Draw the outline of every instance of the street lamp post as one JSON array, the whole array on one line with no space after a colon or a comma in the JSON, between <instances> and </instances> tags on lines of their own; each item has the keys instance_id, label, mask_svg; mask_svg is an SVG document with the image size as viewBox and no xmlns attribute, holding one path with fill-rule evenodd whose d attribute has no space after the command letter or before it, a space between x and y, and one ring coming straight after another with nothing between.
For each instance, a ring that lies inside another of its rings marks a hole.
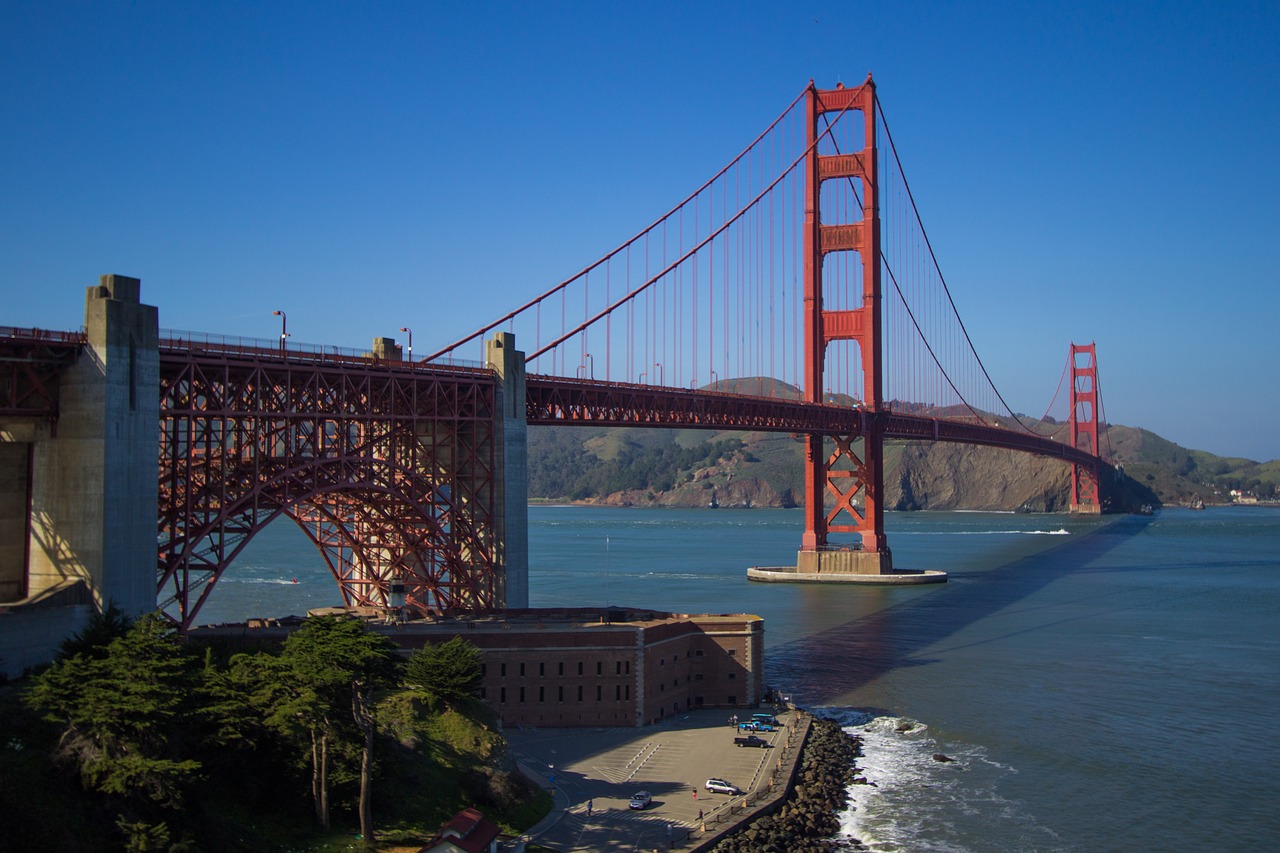
<instances>
[{"instance_id":1,"label":"street lamp post","mask_svg":"<svg viewBox=\"0 0 1280 853\"><path fill-rule=\"evenodd\" d=\"M289 336L287 329L287 316L285 312L281 310L276 310L272 312L274 316L280 316L282 324L280 338L280 347L283 352L286 348L286 340Z\"/></svg>"},{"instance_id":2,"label":"street lamp post","mask_svg":"<svg viewBox=\"0 0 1280 853\"><path fill-rule=\"evenodd\" d=\"M655 366L658 370L658 385L664 385L664 371L662 363L655 363L654 367Z\"/></svg>"},{"instance_id":3,"label":"street lamp post","mask_svg":"<svg viewBox=\"0 0 1280 853\"><path fill-rule=\"evenodd\" d=\"M407 360L412 363L412 330L407 327L401 327L399 331L407 333L408 337L407 351L408 355Z\"/></svg>"},{"instance_id":4,"label":"street lamp post","mask_svg":"<svg viewBox=\"0 0 1280 853\"><path fill-rule=\"evenodd\" d=\"M594 363L592 353L584 353L584 357L587 361L588 371L588 378L594 380Z\"/></svg>"}]
</instances>

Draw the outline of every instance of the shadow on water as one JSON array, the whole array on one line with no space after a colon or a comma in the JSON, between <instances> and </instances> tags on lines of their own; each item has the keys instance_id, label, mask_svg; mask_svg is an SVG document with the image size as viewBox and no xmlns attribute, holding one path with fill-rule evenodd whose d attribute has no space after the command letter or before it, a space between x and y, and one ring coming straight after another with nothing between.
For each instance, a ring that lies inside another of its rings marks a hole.
<instances>
[{"instance_id":1,"label":"shadow on water","mask_svg":"<svg viewBox=\"0 0 1280 853\"><path fill-rule=\"evenodd\" d=\"M949 583L906 601L770 649L768 682L787 685L804 703L831 703L891 671L934 663L932 659L917 656L921 650L929 648L971 625L1026 598L1064 576L1079 571L1149 526L1149 517L1130 516L1045 550L987 570L951 572Z\"/></svg>"}]
</instances>

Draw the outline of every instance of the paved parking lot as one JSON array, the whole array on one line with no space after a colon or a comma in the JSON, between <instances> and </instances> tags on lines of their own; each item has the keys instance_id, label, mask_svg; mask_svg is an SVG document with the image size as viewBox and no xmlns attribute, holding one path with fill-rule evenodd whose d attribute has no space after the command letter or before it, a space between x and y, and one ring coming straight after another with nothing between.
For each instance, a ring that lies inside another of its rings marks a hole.
<instances>
[{"instance_id":1,"label":"paved parking lot","mask_svg":"<svg viewBox=\"0 0 1280 853\"><path fill-rule=\"evenodd\" d=\"M670 837L679 840L699 824L699 812L707 821L743 798L711 793L703 787L710 776L725 779L748 793L763 785L781 749L736 747L733 738L739 734L728 722L728 711L701 710L645 728L507 730L506 736L525 771L555 791L556 806L551 815L531 831L532 841L559 850L642 850L667 849ZM631 795L643 789L652 793L653 803L642 812L628 808ZM785 743L786 728L758 735L773 744ZM778 716L784 726L792 724L789 713ZM739 716L749 717L751 712L738 711Z\"/></svg>"}]
</instances>

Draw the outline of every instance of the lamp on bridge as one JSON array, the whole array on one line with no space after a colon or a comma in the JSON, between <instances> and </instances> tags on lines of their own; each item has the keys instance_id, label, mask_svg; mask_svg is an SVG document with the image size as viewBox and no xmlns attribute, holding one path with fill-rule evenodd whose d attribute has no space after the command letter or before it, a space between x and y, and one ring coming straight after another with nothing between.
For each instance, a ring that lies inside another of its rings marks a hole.
<instances>
[{"instance_id":1,"label":"lamp on bridge","mask_svg":"<svg viewBox=\"0 0 1280 853\"><path fill-rule=\"evenodd\" d=\"M407 327L401 327L399 331L407 333L408 337L407 350L407 360L412 363L412 330Z\"/></svg>"},{"instance_id":2,"label":"lamp on bridge","mask_svg":"<svg viewBox=\"0 0 1280 853\"><path fill-rule=\"evenodd\" d=\"M272 312L272 314L281 318L282 325L282 329L280 337L280 346L282 351L284 351L286 347L286 340L289 336L287 329L287 316L285 312L280 310L276 310Z\"/></svg>"},{"instance_id":3,"label":"lamp on bridge","mask_svg":"<svg viewBox=\"0 0 1280 853\"><path fill-rule=\"evenodd\" d=\"M584 353L583 356L584 362L579 367L579 371L585 374L585 377L594 380L594 365L592 353Z\"/></svg>"},{"instance_id":4,"label":"lamp on bridge","mask_svg":"<svg viewBox=\"0 0 1280 853\"><path fill-rule=\"evenodd\" d=\"M663 365L660 363L655 363L654 367L655 366L658 370L658 385L664 385L663 369Z\"/></svg>"}]
</instances>

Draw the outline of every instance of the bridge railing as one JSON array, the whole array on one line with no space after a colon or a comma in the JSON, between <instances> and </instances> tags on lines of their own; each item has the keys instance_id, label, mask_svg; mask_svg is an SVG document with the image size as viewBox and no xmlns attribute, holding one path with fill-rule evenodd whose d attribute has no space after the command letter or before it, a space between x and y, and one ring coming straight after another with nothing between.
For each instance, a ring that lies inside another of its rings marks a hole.
<instances>
[{"instance_id":1,"label":"bridge railing","mask_svg":"<svg viewBox=\"0 0 1280 853\"><path fill-rule=\"evenodd\" d=\"M160 346L162 350L179 351L198 351L261 358L298 360L336 364L370 363L405 369L418 369L436 372L452 369L477 370L486 368L479 361L456 358L444 358L430 363L381 357L369 350L286 341L283 345L277 340L215 334L182 330L161 329L160 334Z\"/></svg>"},{"instance_id":2,"label":"bridge railing","mask_svg":"<svg viewBox=\"0 0 1280 853\"><path fill-rule=\"evenodd\" d=\"M85 342L86 336L84 329L76 331L49 330L37 328L28 328L5 326L0 326L0 339L11 339L23 341L34 341L67 344L81 344Z\"/></svg>"}]
</instances>

